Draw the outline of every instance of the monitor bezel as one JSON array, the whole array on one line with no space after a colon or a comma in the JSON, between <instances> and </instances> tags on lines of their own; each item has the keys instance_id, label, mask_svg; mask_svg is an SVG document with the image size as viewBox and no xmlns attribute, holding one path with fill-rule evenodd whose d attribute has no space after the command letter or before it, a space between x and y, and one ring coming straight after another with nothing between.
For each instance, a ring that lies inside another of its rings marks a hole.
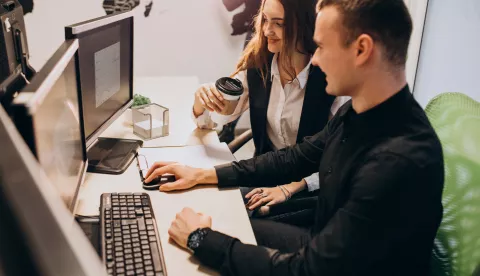
<instances>
[{"instance_id":1,"label":"monitor bezel","mask_svg":"<svg viewBox=\"0 0 480 276\"><path fill-rule=\"evenodd\" d=\"M133 38L134 34L134 15L133 11L126 11L128 12L115 13L86 21L81 22L71 25L65 27L65 39L75 39L82 40L82 36L88 35L88 32L92 32L100 28L107 28L109 25L117 23L124 20L128 20L131 26L130 31L130 53L129 96L130 100L127 102L99 127L88 136L85 140L87 151L94 146L97 140L105 130L129 108L133 105L133 70L134 66L133 62L134 48L134 42ZM77 65L80 66L78 52L75 57L77 61ZM82 115L82 122L85 119ZM80 82L80 92L82 90ZM82 111L83 109L83 100L82 102ZM77 70L78 74L81 71Z\"/></svg>"},{"instance_id":2,"label":"monitor bezel","mask_svg":"<svg viewBox=\"0 0 480 276\"><path fill-rule=\"evenodd\" d=\"M26 124L21 122L32 122L37 110L71 61L74 60L76 71L78 66L75 56L79 47L79 43L77 39L64 41L62 44L47 62L43 68L36 74L31 83L26 86L13 101L13 108L16 110L14 119L17 123L17 128L33 128L33 124ZM79 122L82 150L82 162L78 182L71 203L67 208L74 214L78 199L78 195L80 187L83 183L85 178L88 165L87 152L85 141L84 127L82 118L81 99L80 85L79 81L78 72L75 76L77 84L77 95L79 107ZM34 135L35 131L32 129L27 135L23 135L33 154L38 160L38 154Z\"/></svg>"}]
</instances>

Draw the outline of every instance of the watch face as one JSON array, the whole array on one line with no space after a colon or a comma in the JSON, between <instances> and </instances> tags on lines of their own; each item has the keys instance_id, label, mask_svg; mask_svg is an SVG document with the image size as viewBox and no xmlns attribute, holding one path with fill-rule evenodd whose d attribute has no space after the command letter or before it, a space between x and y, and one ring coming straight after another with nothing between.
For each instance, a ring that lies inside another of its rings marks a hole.
<instances>
[{"instance_id":1,"label":"watch face","mask_svg":"<svg viewBox=\"0 0 480 276\"><path fill-rule=\"evenodd\" d=\"M190 249L194 250L199 247L201 242L204 238L207 233L208 232L204 229L199 229L191 233L191 234L188 239L187 245Z\"/></svg>"}]
</instances>

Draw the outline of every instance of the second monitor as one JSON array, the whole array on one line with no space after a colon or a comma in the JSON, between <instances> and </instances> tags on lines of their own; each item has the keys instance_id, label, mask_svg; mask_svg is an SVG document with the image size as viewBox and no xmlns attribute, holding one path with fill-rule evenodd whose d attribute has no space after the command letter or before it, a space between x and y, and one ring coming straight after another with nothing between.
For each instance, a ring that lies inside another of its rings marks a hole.
<instances>
[{"instance_id":1,"label":"second monitor","mask_svg":"<svg viewBox=\"0 0 480 276\"><path fill-rule=\"evenodd\" d=\"M81 94L86 143L88 149L89 171L102 173L119 174L123 172L133 160L138 149L142 145L142 141L121 139L103 138L98 138L124 111L133 104L133 14L128 12L101 17L65 27L66 39L75 38L79 40L79 50L77 55Z\"/></svg>"}]
</instances>

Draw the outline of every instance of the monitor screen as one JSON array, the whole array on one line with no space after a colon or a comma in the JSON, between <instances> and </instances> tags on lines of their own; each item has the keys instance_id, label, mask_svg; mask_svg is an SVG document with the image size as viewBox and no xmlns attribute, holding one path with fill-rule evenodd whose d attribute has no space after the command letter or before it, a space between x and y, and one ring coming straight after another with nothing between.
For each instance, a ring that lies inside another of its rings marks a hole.
<instances>
[{"instance_id":1,"label":"monitor screen","mask_svg":"<svg viewBox=\"0 0 480 276\"><path fill-rule=\"evenodd\" d=\"M55 185L67 207L73 211L79 186L85 173L86 153L80 120L79 95L76 72L75 55L78 45L78 41L68 41L63 44L40 72L35 76L31 82L14 101L14 119L19 129L40 163L50 181Z\"/></svg>"},{"instance_id":2,"label":"monitor screen","mask_svg":"<svg viewBox=\"0 0 480 276\"><path fill-rule=\"evenodd\" d=\"M133 16L129 13L122 13L98 18L66 27L66 38L78 38L80 47L78 53L78 58L85 129L85 133L87 140L87 147L91 145L101 133L107 127L130 106L133 98L132 88L133 68Z\"/></svg>"}]
</instances>

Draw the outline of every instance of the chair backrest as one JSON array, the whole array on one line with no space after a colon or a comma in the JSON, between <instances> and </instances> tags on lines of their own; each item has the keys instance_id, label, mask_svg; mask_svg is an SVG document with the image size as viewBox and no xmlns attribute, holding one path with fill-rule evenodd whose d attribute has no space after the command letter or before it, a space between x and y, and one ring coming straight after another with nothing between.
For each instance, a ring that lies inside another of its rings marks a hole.
<instances>
[{"instance_id":1,"label":"chair backrest","mask_svg":"<svg viewBox=\"0 0 480 276\"><path fill-rule=\"evenodd\" d=\"M439 276L464 276L480 275L480 103L460 93L444 93L430 101L426 108L426 112L442 143L445 165L445 185L443 196L444 216L435 240L432 258L432 275Z\"/></svg>"}]
</instances>

